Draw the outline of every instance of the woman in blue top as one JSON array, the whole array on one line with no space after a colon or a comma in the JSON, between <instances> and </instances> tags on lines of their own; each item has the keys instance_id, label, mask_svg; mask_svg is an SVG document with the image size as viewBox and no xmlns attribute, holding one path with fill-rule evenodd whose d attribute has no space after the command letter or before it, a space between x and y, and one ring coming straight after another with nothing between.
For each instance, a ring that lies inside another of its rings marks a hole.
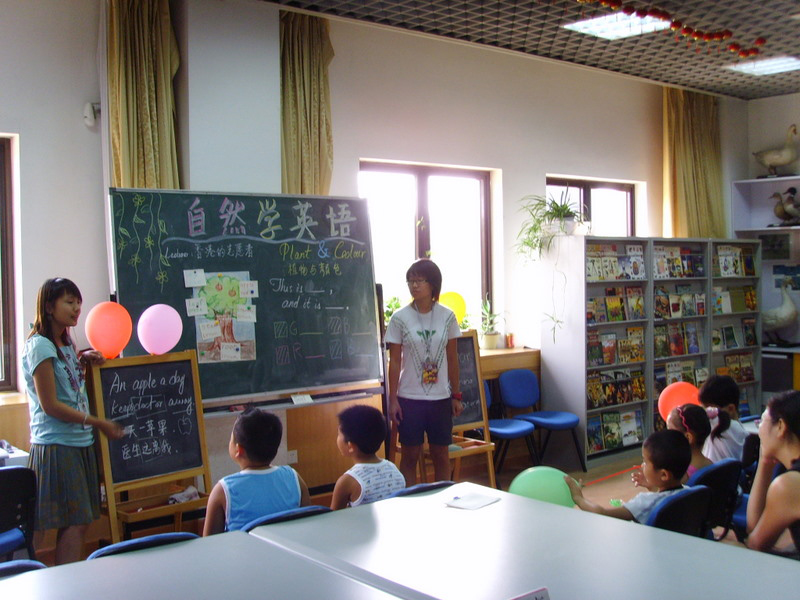
<instances>
[{"instance_id":1,"label":"woman in blue top","mask_svg":"<svg viewBox=\"0 0 800 600\"><path fill-rule=\"evenodd\" d=\"M102 364L104 357L94 350L77 352L68 330L76 325L81 311L82 297L76 285L66 278L47 279L39 290L34 326L25 344L22 359L30 410L31 446L29 464L37 476L37 503L35 527L38 545L45 529L57 529L55 564L79 561L82 557L84 537L89 524L99 517L99 482L95 455L92 446L94 440L92 428L96 427L111 439L120 439L124 430L116 423L90 415L84 380L84 368L91 364Z\"/></svg>"},{"instance_id":2,"label":"woman in blue top","mask_svg":"<svg viewBox=\"0 0 800 600\"><path fill-rule=\"evenodd\" d=\"M463 411L456 343L461 334L454 312L438 303L442 282L442 275L437 265L428 259L421 259L411 265L405 276L413 299L411 304L394 313L387 328L385 337L389 352L389 416L397 424L399 441L402 447L400 470L409 486L416 482L416 467L424 439L427 434L436 480L450 479L449 446L452 441L453 418Z\"/></svg>"}]
</instances>

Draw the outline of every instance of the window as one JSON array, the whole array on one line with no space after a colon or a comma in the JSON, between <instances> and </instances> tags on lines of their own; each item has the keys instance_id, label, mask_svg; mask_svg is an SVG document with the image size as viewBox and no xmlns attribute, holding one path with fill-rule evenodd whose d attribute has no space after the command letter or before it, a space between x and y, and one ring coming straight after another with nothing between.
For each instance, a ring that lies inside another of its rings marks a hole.
<instances>
[{"instance_id":1,"label":"window","mask_svg":"<svg viewBox=\"0 0 800 600\"><path fill-rule=\"evenodd\" d=\"M635 235L634 204L634 184L590 180L570 179L547 177L546 196L560 199L565 192L573 206L582 206L585 220L591 222L591 235L621 237Z\"/></svg>"},{"instance_id":2,"label":"window","mask_svg":"<svg viewBox=\"0 0 800 600\"><path fill-rule=\"evenodd\" d=\"M16 390L16 373L14 323L15 323L13 307L14 298L13 281L12 237L13 227L11 208L11 149L10 140L6 138L0 138L0 290L0 337L2 341L2 352L0 352L0 391Z\"/></svg>"},{"instance_id":3,"label":"window","mask_svg":"<svg viewBox=\"0 0 800 600\"><path fill-rule=\"evenodd\" d=\"M404 278L408 266L418 258L430 258L436 262L443 274L442 292L456 292L464 298L470 326L478 327L481 301L491 291L490 249L490 173L485 171L407 164L395 164L361 161L359 177L359 195L368 199L370 216L376 281L383 286L384 302L396 295L404 305L410 298Z\"/></svg>"}]
</instances>

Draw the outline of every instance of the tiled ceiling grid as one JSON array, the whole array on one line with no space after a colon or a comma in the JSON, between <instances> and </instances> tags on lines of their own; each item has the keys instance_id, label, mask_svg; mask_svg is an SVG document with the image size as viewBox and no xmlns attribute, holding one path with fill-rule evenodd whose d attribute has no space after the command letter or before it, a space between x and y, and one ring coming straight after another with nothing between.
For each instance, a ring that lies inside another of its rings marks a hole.
<instances>
[{"instance_id":1,"label":"tiled ceiling grid","mask_svg":"<svg viewBox=\"0 0 800 600\"><path fill-rule=\"evenodd\" d=\"M760 77L738 73L721 67L743 61L726 48L734 42L745 48L753 47L756 38L766 38L759 57L786 55L800 57L800 18L789 18L800 13L800 0L695 0L652 2L626 1L636 9L660 8L684 24L706 32L728 30L734 34L730 40L712 42L692 41L669 30L613 41L609 41L564 29L563 25L594 16L602 16L615 12L597 2L581 3L574 0L511 1L457 0L278 0L271 3L313 12L410 30L598 68L669 84L745 99L753 99L800 92L800 71Z\"/></svg>"}]
</instances>

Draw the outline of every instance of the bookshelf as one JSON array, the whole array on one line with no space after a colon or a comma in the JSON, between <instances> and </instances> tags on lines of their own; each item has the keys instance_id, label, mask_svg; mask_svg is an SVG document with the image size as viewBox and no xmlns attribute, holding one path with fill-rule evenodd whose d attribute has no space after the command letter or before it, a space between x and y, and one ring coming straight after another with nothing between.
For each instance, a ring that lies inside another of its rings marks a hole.
<instances>
[{"instance_id":1,"label":"bookshelf","mask_svg":"<svg viewBox=\"0 0 800 600\"><path fill-rule=\"evenodd\" d=\"M759 240L729 240L560 236L543 259L543 289L553 292L552 319L544 319L542 330L542 398L545 409L573 411L580 416L588 460L637 445L656 428L664 427L655 404L662 388L673 381L702 382L708 375L726 370L739 379L745 401L752 404L751 411L760 409L760 340L759 285L761 253Z\"/></svg>"}]
</instances>

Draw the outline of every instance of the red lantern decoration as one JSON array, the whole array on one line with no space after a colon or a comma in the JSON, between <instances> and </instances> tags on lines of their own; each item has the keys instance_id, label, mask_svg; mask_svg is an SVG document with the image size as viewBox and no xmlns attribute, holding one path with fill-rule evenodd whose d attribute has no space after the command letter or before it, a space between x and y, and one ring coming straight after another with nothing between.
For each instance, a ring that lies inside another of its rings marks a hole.
<instances>
[{"instance_id":1,"label":"red lantern decoration","mask_svg":"<svg viewBox=\"0 0 800 600\"><path fill-rule=\"evenodd\" d=\"M636 10L634 6L630 4L625 4L627 5L622 6L622 12L627 15L630 16L634 14Z\"/></svg>"},{"instance_id":2,"label":"red lantern decoration","mask_svg":"<svg viewBox=\"0 0 800 600\"><path fill-rule=\"evenodd\" d=\"M704 37L704 33L702 31L696 30L692 33L691 37L696 40L700 40Z\"/></svg>"},{"instance_id":3,"label":"red lantern decoration","mask_svg":"<svg viewBox=\"0 0 800 600\"><path fill-rule=\"evenodd\" d=\"M645 9L637 9L635 13L637 17L638 17L642 19L646 18L648 15L648 11Z\"/></svg>"},{"instance_id":4,"label":"red lantern decoration","mask_svg":"<svg viewBox=\"0 0 800 600\"><path fill-rule=\"evenodd\" d=\"M709 42L713 40L713 34L711 33L704 33L702 37L704 42Z\"/></svg>"},{"instance_id":5,"label":"red lantern decoration","mask_svg":"<svg viewBox=\"0 0 800 600\"><path fill-rule=\"evenodd\" d=\"M743 49L738 52L738 56L741 58L746 58L750 55L749 54L748 50L744 49Z\"/></svg>"},{"instance_id":6,"label":"red lantern decoration","mask_svg":"<svg viewBox=\"0 0 800 600\"><path fill-rule=\"evenodd\" d=\"M673 20L670 25L670 29L674 31L680 31L683 25L681 21L679 20Z\"/></svg>"},{"instance_id":7,"label":"red lantern decoration","mask_svg":"<svg viewBox=\"0 0 800 600\"><path fill-rule=\"evenodd\" d=\"M759 54L760 54L760 50L757 48L753 47L748 50L748 55L751 56L755 56Z\"/></svg>"},{"instance_id":8,"label":"red lantern decoration","mask_svg":"<svg viewBox=\"0 0 800 600\"><path fill-rule=\"evenodd\" d=\"M763 46L768 41L764 38L762 37L758 37L754 42L755 46Z\"/></svg>"},{"instance_id":9,"label":"red lantern decoration","mask_svg":"<svg viewBox=\"0 0 800 600\"><path fill-rule=\"evenodd\" d=\"M730 39L733 35L733 33L729 30L725 29L727 30L723 30L722 35L722 39L725 40Z\"/></svg>"},{"instance_id":10,"label":"red lantern decoration","mask_svg":"<svg viewBox=\"0 0 800 600\"><path fill-rule=\"evenodd\" d=\"M681 33L684 37L688 37L692 35L694 33L694 29L693 28L688 26L684 26L681 31Z\"/></svg>"},{"instance_id":11,"label":"red lantern decoration","mask_svg":"<svg viewBox=\"0 0 800 600\"><path fill-rule=\"evenodd\" d=\"M730 52L737 53L738 53L741 48L741 46L737 43L730 43L727 48Z\"/></svg>"},{"instance_id":12,"label":"red lantern decoration","mask_svg":"<svg viewBox=\"0 0 800 600\"><path fill-rule=\"evenodd\" d=\"M622 0L609 0L608 5L608 7L612 9L613 10L618 10L622 5Z\"/></svg>"}]
</instances>

